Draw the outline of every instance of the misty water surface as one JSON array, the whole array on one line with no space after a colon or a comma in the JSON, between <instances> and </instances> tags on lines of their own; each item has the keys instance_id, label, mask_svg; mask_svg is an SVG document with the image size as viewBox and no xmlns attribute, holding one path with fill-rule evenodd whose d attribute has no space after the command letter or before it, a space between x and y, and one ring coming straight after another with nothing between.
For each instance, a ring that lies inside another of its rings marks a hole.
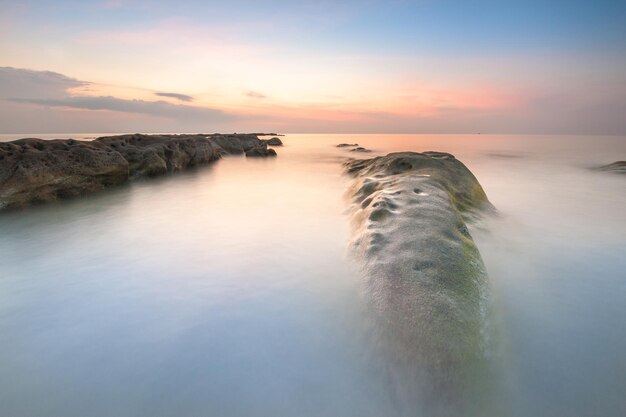
<instances>
[{"instance_id":1,"label":"misty water surface","mask_svg":"<svg viewBox=\"0 0 626 417\"><path fill-rule=\"evenodd\" d=\"M350 180L341 174L341 160L354 154L333 144L356 141L379 155L393 150L448 151L460 158L478 178L498 213L470 227L488 270L493 309L493 350L489 355L491 379L466 415L523 416L626 416L626 176L593 171L589 167L626 158L626 138L548 136L288 135L277 159L229 157L210 166L164 178L139 182L82 198L0 215L0 415L14 417L61 416L380 416L445 415L445 408L421 401L419 390L377 347L379 340L372 336L372 312L362 296L358 269L347 248L350 231L345 191Z\"/></svg>"}]
</instances>

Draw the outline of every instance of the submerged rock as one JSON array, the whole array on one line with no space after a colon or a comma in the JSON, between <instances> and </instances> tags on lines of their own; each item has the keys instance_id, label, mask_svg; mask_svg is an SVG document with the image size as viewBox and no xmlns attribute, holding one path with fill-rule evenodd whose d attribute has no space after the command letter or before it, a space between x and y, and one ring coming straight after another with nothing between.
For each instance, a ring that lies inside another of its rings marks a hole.
<instances>
[{"instance_id":1,"label":"submerged rock","mask_svg":"<svg viewBox=\"0 0 626 417\"><path fill-rule=\"evenodd\" d=\"M353 251L363 269L365 293L377 314L381 338L385 339L389 358L411 376L420 374L424 398L444 397L439 403L463 402L462 385L472 379L484 356L485 301L487 297L486 274L480 254L465 223L482 210L492 207L476 178L462 163L449 154L438 152L404 152L363 160L353 160L345 164L346 171L355 178L349 192L352 201Z\"/></svg>"},{"instance_id":2,"label":"submerged rock","mask_svg":"<svg viewBox=\"0 0 626 417\"><path fill-rule=\"evenodd\" d=\"M0 144L0 209L24 207L36 203L49 202L61 198L85 194L101 190L109 186L121 184L131 179L164 175L215 161L225 154L242 154L251 150L276 155L275 151L267 149L267 144L255 135L248 134L218 135L152 135L134 134L98 138L94 141L23 139Z\"/></svg>"},{"instance_id":3,"label":"submerged rock","mask_svg":"<svg viewBox=\"0 0 626 417\"><path fill-rule=\"evenodd\" d=\"M280 138L276 137L273 137L271 138L263 141L269 146L283 146L283 143Z\"/></svg>"},{"instance_id":4,"label":"submerged rock","mask_svg":"<svg viewBox=\"0 0 626 417\"><path fill-rule=\"evenodd\" d=\"M245 152L246 157L270 157L277 156L276 151L270 148L257 147L259 148L254 148Z\"/></svg>"},{"instance_id":5,"label":"submerged rock","mask_svg":"<svg viewBox=\"0 0 626 417\"><path fill-rule=\"evenodd\" d=\"M358 152L367 153L372 151L368 149L363 147L356 147L356 148L349 150L352 152Z\"/></svg>"},{"instance_id":6,"label":"submerged rock","mask_svg":"<svg viewBox=\"0 0 626 417\"><path fill-rule=\"evenodd\" d=\"M596 169L603 171L611 172L615 173L626 174L626 161L617 161L610 164L599 167Z\"/></svg>"},{"instance_id":7,"label":"submerged rock","mask_svg":"<svg viewBox=\"0 0 626 417\"><path fill-rule=\"evenodd\" d=\"M359 145L355 143L355 144L342 143L335 146L339 148L348 147L358 147Z\"/></svg>"}]
</instances>

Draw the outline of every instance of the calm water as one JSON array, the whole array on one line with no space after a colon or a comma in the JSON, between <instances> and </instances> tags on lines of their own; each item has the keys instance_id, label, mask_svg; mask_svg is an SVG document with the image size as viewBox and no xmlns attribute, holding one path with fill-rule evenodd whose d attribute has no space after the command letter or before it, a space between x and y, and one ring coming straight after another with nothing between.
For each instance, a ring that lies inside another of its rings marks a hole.
<instances>
[{"instance_id":1,"label":"calm water","mask_svg":"<svg viewBox=\"0 0 626 417\"><path fill-rule=\"evenodd\" d=\"M277 159L257 160L229 157L209 167L161 179L139 182L91 196L0 216L0 417L77 416L295 416L380 417L438 415L437 411L399 394L394 366L373 346L369 309L360 293L360 282L347 249L350 230L344 193L350 180L342 176L340 162L350 152L332 147L339 142L358 142L380 154L395 150L439 150L453 153L475 173L499 213L471 229L489 272L498 348L491 357L495 390L476 400L484 407L466 415L529 416L624 416L626 407L626 176L590 171L587 167L626 158L626 138L592 137L371 135L288 135Z\"/></svg>"}]
</instances>

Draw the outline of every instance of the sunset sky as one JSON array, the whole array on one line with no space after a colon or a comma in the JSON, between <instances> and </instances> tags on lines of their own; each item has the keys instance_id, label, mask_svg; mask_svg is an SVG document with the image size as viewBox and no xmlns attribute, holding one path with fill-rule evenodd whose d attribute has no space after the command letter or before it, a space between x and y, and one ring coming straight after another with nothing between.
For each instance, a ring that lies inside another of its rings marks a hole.
<instances>
[{"instance_id":1,"label":"sunset sky","mask_svg":"<svg viewBox=\"0 0 626 417\"><path fill-rule=\"evenodd\" d=\"M216 131L486 133L626 134L626 1L393 1L318 0L314 1L145 1L141 0L63 1L0 1L0 133L81 132L211 132Z\"/></svg>"}]
</instances>

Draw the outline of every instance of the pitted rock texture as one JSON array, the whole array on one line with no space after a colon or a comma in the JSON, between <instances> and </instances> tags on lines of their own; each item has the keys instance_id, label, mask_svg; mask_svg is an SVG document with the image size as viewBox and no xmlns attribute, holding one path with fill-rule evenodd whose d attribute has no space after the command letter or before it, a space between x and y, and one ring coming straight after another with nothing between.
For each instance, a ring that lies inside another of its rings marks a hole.
<instances>
[{"instance_id":1,"label":"pitted rock texture","mask_svg":"<svg viewBox=\"0 0 626 417\"><path fill-rule=\"evenodd\" d=\"M352 250L362 269L365 295L377 313L382 335L391 347L388 351L403 369L429 374L423 380L439 387L438 394L449 392L451 397L445 401L454 402L460 386L483 358L485 343L484 332L485 306L488 290L483 262L466 224L467 219L474 218L483 210L492 208L484 191L472 173L452 155L439 152L403 152L370 159L349 161L345 164L346 172L355 178L348 194L352 201Z\"/></svg>"},{"instance_id":2,"label":"pitted rock texture","mask_svg":"<svg viewBox=\"0 0 626 417\"><path fill-rule=\"evenodd\" d=\"M102 143L70 140L60 140L23 139L7 143L0 143L0 208L23 207L31 204L48 202L64 197L74 196L90 192L98 191L108 186L124 183L128 180L129 163L120 153Z\"/></svg>"}]
</instances>

